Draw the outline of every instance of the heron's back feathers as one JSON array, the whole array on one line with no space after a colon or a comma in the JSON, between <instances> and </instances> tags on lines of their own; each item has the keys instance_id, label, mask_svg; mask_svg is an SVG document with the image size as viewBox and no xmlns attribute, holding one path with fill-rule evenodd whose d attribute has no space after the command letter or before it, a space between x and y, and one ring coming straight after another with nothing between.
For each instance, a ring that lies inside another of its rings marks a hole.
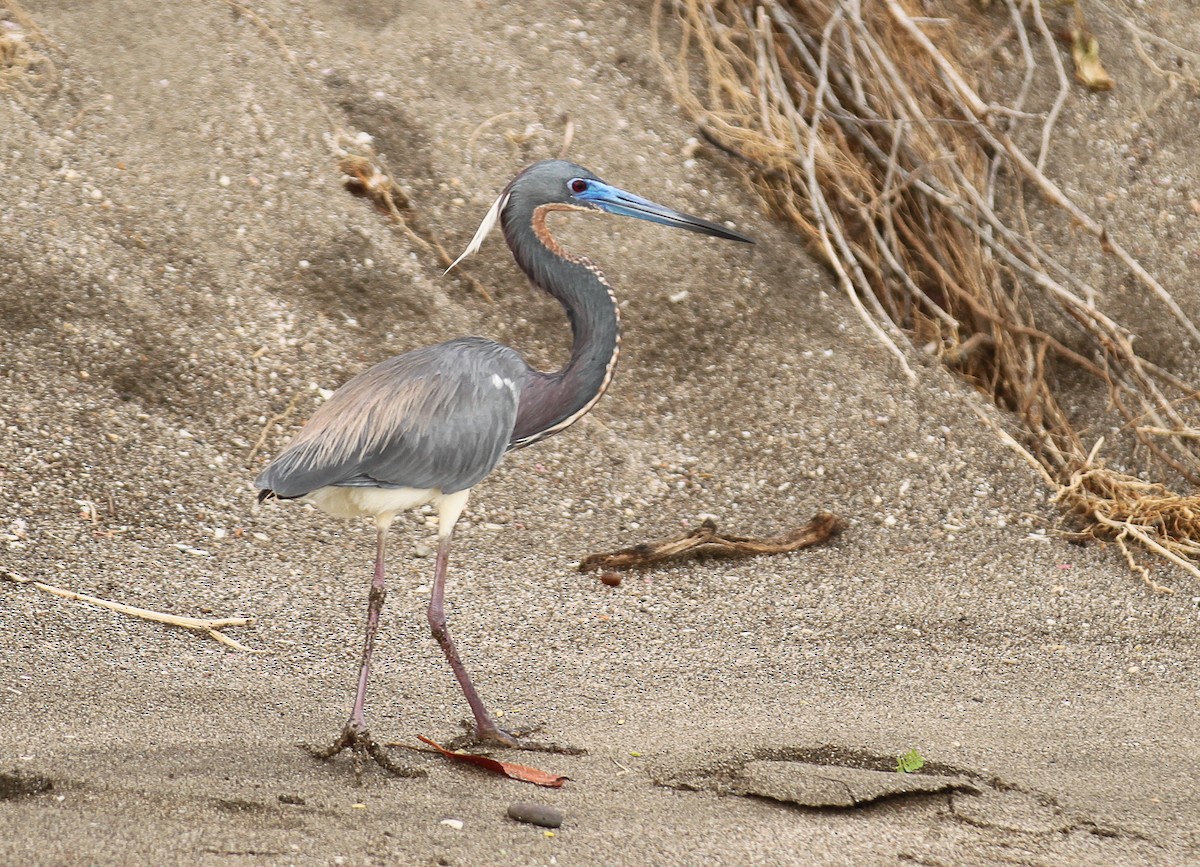
<instances>
[{"instance_id":1,"label":"heron's back feathers","mask_svg":"<svg viewBox=\"0 0 1200 867\"><path fill-rule=\"evenodd\" d=\"M437 489L449 494L472 487L491 471L505 451L514 426L520 393L529 368L516 351L487 339L467 337L406 353L378 364L347 382L318 410L291 443L255 480L262 500L270 490L282 498L298 497L329 485Z\"/></svg>"}]
</instances>

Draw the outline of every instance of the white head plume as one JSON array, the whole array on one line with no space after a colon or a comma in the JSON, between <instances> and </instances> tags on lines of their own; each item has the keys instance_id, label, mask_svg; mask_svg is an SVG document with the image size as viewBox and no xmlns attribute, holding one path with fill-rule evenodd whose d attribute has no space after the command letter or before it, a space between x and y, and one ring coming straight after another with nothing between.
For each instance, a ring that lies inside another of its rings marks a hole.
<instances>
[{"instance_id":1,"label":"white head plume","mask_svg":"<svg viewBox=\"0 0 1200 867\"><path fill-rule=\"evenodd\" d=\"M485 216L475 234L462 254L443 272L447 273L467 257L477 252L487 236L497 223L501 213L509 198L509 193L505 191L495 202Z\"/></svg>"}]
</instances>

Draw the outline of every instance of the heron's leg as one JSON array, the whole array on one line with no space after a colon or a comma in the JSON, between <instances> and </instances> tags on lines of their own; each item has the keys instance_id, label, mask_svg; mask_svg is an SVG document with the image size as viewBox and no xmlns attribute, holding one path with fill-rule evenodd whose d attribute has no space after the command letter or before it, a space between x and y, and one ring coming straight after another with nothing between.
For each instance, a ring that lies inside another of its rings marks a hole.
<instances>
[{"instance_id":1,"label":"heron's leg","mask_svg":"<svg viewBox=\"0 0 1200 867\"><path fill-rule=\"evenodd\" d=\"M445 586L451 537L454 525L466 506L468 491L464 491L442 497L438 503L439 519L439 541L435 569L435 577L427 614L432 633L446 657L474 716L475 722L473 735L466 742L492 742L518 748L576 755L587 752L576 747L529 742L499 727L483 703L459 655L449 631L444 608ZM450 744L457 745L458 738Z\"/></svg>"},{"instance_id":2,"label":"heron's leg","mask_svg":"<svg viewBox=\"0 0 1200 867\"><path fill-rule=\"evenodd\" d=\"M384 571L388 526L381 523L377 531L377 550L372 581L369 593L366 628L356 694L349 723L353 727L361 731L366 731L365 712L365 703L374 641L381 613L386 596L385 577Z\"/></svg>"},{"instance_id":3,"label":"heron's leg","mask_svg":"<svg viewBox=\"0 0 1200 867\"><path fill-rule=\"evenodd\" d=\"M493 740L512 746L518 745L518 740L498 726L485 706L462 662L448 628L444 607L444 593L450 543L450 533L439 537L433 587L427 613L432 634L439 644L449 663L475 718L476 724L475 737L480 740Z\"/></svg>"},{"instance_id":4,"label":"heron's leg","mask_svg":"<svg viewBox=\"0 0 1200 867\"><path fill-rule=\"evenodd\" d=\"M361 779L363 754L368 755L383 768L399 776L423 776L424 772L405 767L392 760L384 748L374 742L368 731L365 718L365 702L375 636L386 595L384 567L388 529L391 521L391 517L377 521L377 551L368 604L366 628L356 694L351 714L338 738L330 746L323 748L306 747L317 758L328 759L348 748L354 753L356 774Z\"/></svg>"}]
</instances>

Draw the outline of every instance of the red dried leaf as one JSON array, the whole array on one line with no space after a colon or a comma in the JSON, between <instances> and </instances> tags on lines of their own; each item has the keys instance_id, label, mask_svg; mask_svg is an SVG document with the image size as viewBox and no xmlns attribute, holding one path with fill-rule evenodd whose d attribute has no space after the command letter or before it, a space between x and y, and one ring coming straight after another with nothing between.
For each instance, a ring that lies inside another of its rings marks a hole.
<instances>
[{"instance_id":1,"label":"red dried leaf","mask_svg":"<svg viewBox=\"0 0 1200 867\"><path fill-rule=\"evenodd\" d=\"M561 787L568 777L552 774L530 766L500 761L487 756L454 752L444 748L432 740L421 735L417 735L418 740L429 745L448 758L472 764L516 780L528 782L547 787Z\"/></svg>"}]
</instances>

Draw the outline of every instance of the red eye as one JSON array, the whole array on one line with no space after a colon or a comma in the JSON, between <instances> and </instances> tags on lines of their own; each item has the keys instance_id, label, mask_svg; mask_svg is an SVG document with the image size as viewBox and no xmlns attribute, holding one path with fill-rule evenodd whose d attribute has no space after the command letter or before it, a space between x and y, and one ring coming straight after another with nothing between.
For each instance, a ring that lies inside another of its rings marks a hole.
<instances>
[{"instance_id":1,"label":"red eye","mask_svg":"<svg viewBox=\"0 0 1200 867\"><path fill-rule=\"evenodd\" d=\"M582 179L575 179L569 182L569 186L572 192L578 194L583 192L588 189L588 182Z\"/></svg>"}]
</instances>

